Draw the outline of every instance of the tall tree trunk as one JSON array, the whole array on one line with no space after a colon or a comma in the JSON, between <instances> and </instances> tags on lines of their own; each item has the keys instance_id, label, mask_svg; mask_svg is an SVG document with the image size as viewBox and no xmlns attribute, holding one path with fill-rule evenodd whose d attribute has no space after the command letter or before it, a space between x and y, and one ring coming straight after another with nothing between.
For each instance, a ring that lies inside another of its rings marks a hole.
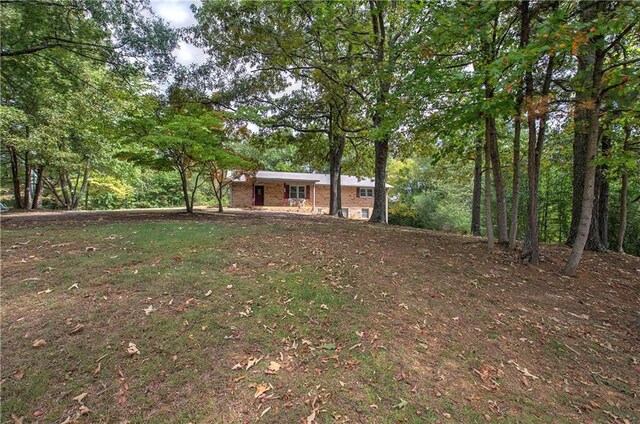
<instances>
[{"instance_id":1,"label":"tall tree trunk","mask_svg":"<svg viewBox=\"0 0 640 424\"><path fill-rule=\"evenodd\" d=\"M570 229L567 244L571 246L575 244L579 225L581 221L584 189L586 173L590 165L587 161L590 156L587 151L591 134L590 121L591 109L580 106L588 104L590 108L595 106L591 103L600 93L591 92L594 88L595 78L599 79L598 84L601 84L601 76L593 75L597 54L603 54L601 46L598 53L592 47L590 52L579 53L578 58L577 74L580 79L579 84L588 89L580 89L576 91L575 102L577 106L574 116L575 125L573 147L573 177L572 216ZM592 212L592 221L585 246L586 250L599 251L604 251L605 247L602 242L598 226L597 213ZM604 2L584 1L580 3L582 22L589 23L605 7ZM598 36L593 39L603 40ZM594 45L593 40L589 45Z\"/></svg>"},{"instance_id":2,"label":"tall tree trunk","mask_svg":"<svg viewBox=\"0 0 640 424\"><path fill-rule=\"evenodd\" d=\"M329 151L330 159L330 191L329 214L336 217L339 213L340 207L340 186L341 164L343 154L345 146L345 137L342 135L330 134L330 147Z\"/></svg>"},{"instance_id":3,"label":"tall tree trunk","mask_svg":"<svg viewBox=\"0 0 640 424\"><path fill-rule=\"evenodd\" d=\"M488 141L485 136L485 171L484 169L485 177L485 217L488 246L489 249L493 249L495 246L492 213L491 186L491 164L490 155L491 157Z\"/></svg>"},{"instance_id":4,"label":"tall tree trunk","mask_svg":"<svg viewBox=\"0 0 640 424\"><path fill-rule=\"evenodd\" d=\"M31 209L31 203L30 199L31 189L31 168L29 158L29 153L27 149L24 158L24 168L25 176L23 202L23 208L29 210L27 209Z\"/></svg>"},{"instance_id":5,"label":"tall tree trunk","mask_svg":"<svg viewBox=\"0 0 640 424\"><path fill-rule=\"evenodd\" d=\"M583 183L581 209L571 254L564 269L564 273L571 276L575 275L589 236L594 206L594 192L596 168L594 163L597 153L599 130L600 99L605 52L601 44L602 35L595 35L586 46L582 46L578 53L578 81L580 88L577 92L576 110L575 114L574 149L579 145L578 151L583 151L583 146L585 154L583 158L576 158L574 150L574 160L578 159L581 165L585 167L584 174L580 177ZM580 4L581 9L580 13L582 22L588 23L593 21L597 13L607 5L597 2L584 2ZM574 178L577 176L574 163ZM577 185L574 180L574 191Z\"/></svg>"},{"instance_id":6,"label":"tall tree trunk","mask_svg":"<svg viewBox=\"0 0 640 424\"><path fill-rule=\"evenodd\" d=\"M621 180L620 201L619 220L617 236L617 251L624 254L624 242L627 223L628 193L628 171L624 170ZM629 151L630 146L630 140L631 130L630 126L625 126L625 137L623 149L623 152Z\"/></svg>"},{"instance_id":7,"label":"tall tree trunk","mask_svg":"<svg viewBox=\"0 0 640 424\"><path fill-rule=\"evenodd\" d=\"M472 212L471 227L471 233L475 236L481 236L481 209L482 187L483 146L482 139L478 137L475 141L474 175L473 184Z\"/></svg>"},{"instance_id":8,"label":"tall tree trunk","mask_svg":"<svg viewBox=\"0 0 640 424\"><path fill-rule=\"evenodd\" d=\"M501 168L500 153L498 148L496 124L494 116L487 115L485 118L485 130L487 134L488 146L490 150L491 169L493 174L494 186L496 197L497 221L498 231L498 242L504 244L508 244L507 221L507 217L505 196L505 191ZM488 98L494 97L492 93Z\"/></svg>"},{"instance_id":9,"label":"tall tree trunk","mask_svg":"<svg viewBox=\"0 0 640 424\"><path fill-rule=\"evenodd\" d=\"M519 201L520 181L520 152L521 122L522 114L521 110L524 97L523 89L520 88L516 97L516 114L514 118L514 137L512 197L511 216L509 232L509 242L508 247L510 251L515 249L518 230ZM520 38L520 49L525 48L529 42L530 31L529 2L523 0L520 4L521 27Z\"/></svg>"},{"instance_id":10,"label":"tall tree trunk","mask_svg":"<svg viewBox=\"0 0 640 424\"><path fill-rule=\"evenodd\" d=\"M37 172L37 180L32 202L32 209L39 209L41 205L40 204L40 198L42 190L44 178L44 166L39 166Z\"/></svg>"},{"instance_id":11,"label":"tall tree trunk","mask_svg":"<svg viewBox=\"0 0 640 424\"><path fill-rule=\"evenodd\" d=\"M386 168L388 157L389 139L385 137L384 139L375 141L375 174L374 197L374 202L372 214L370 221L372 222L387 223L386 214Z\"/></svg>"},{"instance_id":12,"label":"tall tree trunk","mask_svg":"<svg viewBox=\"0 0 640 424\"><path fill-rule=\"evenodd\" d=\"M19 159L17 153L16 148L12 146L7 146L9 153L11 165L12 177L14 196L14 206L18 209L22 209L23 205L22 198L21 185L19 173L20 168L19 165Z\"/></svg>"},{"instance_id":13,"label":"tall tree trunk","mask_svg":"<svg viewBox=\"0 0 640 424\"><path fill-rule=\"evenodd\" d=\"M598 226L600 239L605 249L609 249L609 183L606 175L608 167L605 163L599 167L599 178L598 201L597 207L598 213ZM602 154L606 156L609 154L611 146L611 141L609 137L606 133L603 133L601 140Z\"/></svg>"},{"instance_id":14,"label":"tall tree trunk","mask_svg":"<svg viewBox=\"0 0 640 424\"><path fill-rule=\"evenodd\" d=\"M386 196L386 170L390 138L389 131L383 127L383 113L387 113L387 100L391 87L391 80L395 67L395 53L393 49L394 38L392 34L387 35L387 30L385 22L385 6L395 7L395 2L389 3L373 0L369 1L374 46L373 55L373 60L377 66L377 95L375 109L372 118L374 131L378 133L375 142L375 177L373 210L369 222L387 223ZM386 46L389 51L385 53Z\"/></svg>"},{"instance_id":15,"label":"tall tree trunk","mask_svg":"<svg viewBox=\"0 0 640 424\"><path fill-rule=\"evenodd\" d=\"M514 126L514 142L513 165L512 203L511 208L511 213L508 248L511 250L515 250L518 230L519 200L520 184L520 146L521 124L520 115L518 109L518 116L516 116Z\"/></svg>"}]
</instances>

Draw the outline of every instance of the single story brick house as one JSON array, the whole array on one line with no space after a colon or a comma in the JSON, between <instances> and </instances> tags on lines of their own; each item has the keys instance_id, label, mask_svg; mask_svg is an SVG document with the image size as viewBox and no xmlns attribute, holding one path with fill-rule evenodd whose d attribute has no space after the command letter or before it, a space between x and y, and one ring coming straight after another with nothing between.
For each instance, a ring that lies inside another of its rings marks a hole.
<instances>
[{"instance_id":1,"label":"single story brick house","mask_svg":"<svg viewBox=\"0 0 640 424\"><path fill-rule=\"evenodd\" d=\"M295 210L316 213L328 213L329 209L330 189L330 174L258 171L253 179L242 176L232 181L230 193L230 205L234 208L260 208L280 210ZM367 219L371 216L373 205L374 180L343 175L341 179L341 205L345 216L354 219ZM388 196L388 191L391 186L387 185L386 191Z\"/></svg>"}]
</instances>

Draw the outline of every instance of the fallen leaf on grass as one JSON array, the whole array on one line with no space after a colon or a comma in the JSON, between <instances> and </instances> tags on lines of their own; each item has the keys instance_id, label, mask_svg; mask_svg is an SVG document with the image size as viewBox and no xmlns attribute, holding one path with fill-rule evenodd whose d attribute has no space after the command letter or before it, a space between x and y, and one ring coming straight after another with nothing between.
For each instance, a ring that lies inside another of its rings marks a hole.
<instances>
[{"instance_id":1,"label":"fallen leaf on grass","mask_svg":"<svg viewBox=\"0 0 640 424\"><path fill-rule=\"evenodd\" d=\"M87 415L90 411L90 409L84 405L81 405L78 411L80 414L81 415Z\"/></svg>"},{"instance_id":2,"label":"fallen leaf on grass","mask_svg":"<svg viewBox=\"0 0 640 424\"><path fill-rule=\"evenodd\" d=\"M96 251L97 249L98 248L91 246L89 246L85 248L86 253L87 252Z\"/></svg>"},{"instance_id":3,"label":"fallen leaf on grass","mask_svg":"<svg viewBox=\"0 0 640 424\"><path fill-rule=\"evenodd\" d=\"M535 380L540 378L530 373L527 368L523 367L522 367L514 361L512 360L511 360L507 363L513 364L524 376L529 377Z\"/></svg>"},{"instance_id":4,"label":"fallen leaf on grass","mask_svg":"<svg viewBox=\"0 0 640 424\"><path fill-rule=\"evenodd\" d=\"M11 417L13 421L13 424L23 424L24 417L22 416L18 417L17 415L13 414L12 413Z\"/></svg>"},{"instance_id":5,"label":"fallen leaf on grass","mask_svg":"<svg viewBox=\"0 0 640 424\"><path fill-rule=\"evenodd\" d=\"M68 288L67 290L70 290L74 288L77 289L79 289L78 283L75 283L69 287Z\"/></svg>"},{"instance_id":6,"label":"fallen leaf on grass","mask_svg":"<svg viewBox=\"0 0 640 424\"><path fill-rule=\"evenodd\" d=\"M264 410L262 412L260 415L260 417L264 416L272 407L269 407Z\"/></svg>"},{"instance_id":7,"label":"fallen leaf on grass","mask_svg":"<svg viewBox=\"0 0 640 424\"><path fill-rule=\"evenodd\" d=\"M77 401L79 403L83 403L84 398L89 394L86 392L84 392L79 395L73 398L73 400Z\"/></svg>"},{"instance_id":8,"label":"fallen leaf on grass","mask_svg":"<svg viewBox=\"0 0 640 424\"><path fill-rule=\"evenodd\" d=\"M254 359L256 358L251 358L249 359L245 368L247 370L248 370L255 365L260 362L263 358L262 355L260 358Z\"/></svg>"},{"instance_id":9,"label":"fallen leaf on grass","mask_svg":"<svg viewBox=\"0 0 640 424\"><path fill-rule=\"evenodd\" d=\"M308 424L312 424L315 420L318 409L317 408L312 411L312 412L306 419L306 423Z\"/></svg>"},{"instance_id":10,"label":"fallen leaf on grass","mask_svg":"<svg viewBox=\"0 0 640 424\"><path fill-rule=\"evenodd\" d=\"M269 364L265 373L270 374L275 374L280 370L281 366L280 364L274 361L271 361Z\"/></svg>"},{"instance_id":11,"label":"fallen leaf on grass","mask_svg":"<svg viewBox=\"0 0 640 424\"><path fill-rule=\"evenodd\" d=\"M127 349L127 353L132 356L138 354L136 355L140 355L140 352L136 345L134 343L130 342L128 347Z\"/></svg>"},{"instance_id":12,"label":"fallen leaf on grass","mask_svg":"<svg viewBox=\"0 0 640 424\"><path fill-rule=\"evenodd\" d=\"M48 294L52 292L53 291L49 288L48 288L45 290L37 292L37 295L46 294Z\"/></svg>"},{"instance_id":13,"label":"fallen leaf on grass","mask_svg":"<svg viewBox=\"0 0 640 424\"><path fill-rule=\"evenodd\" d=\"M329 310L328 306L325 304L321 304L320 308L324 310Z\"/></svg>"},{"instance_id":14,"label":"fallen leaf on grass","mask_svg":"<svg viewBox=\"0 0 640 424\"><path fill-rule=\"evenodd\" d=\"M334 350L336 349L336 345L332 343L326 343L322 345L321 344L321 348L327 350Z\"/></svg>"},{"instance_id":15,"label":"fallen leaf on grass","mask_svg":"<svg viewBox=\"0 0 640 424\"><path fill-rule=\"evenodd\" d=\"M213 293L212 290L208 290L205 294L205 295L203 296L208 297Z\"/></svg>"},{"instance_id":16,"label":"fallen leaf on grass","mask_svg":"<svg viewBox=\"0 0 640 424\"><path fill-rule=\"evenodd\" d=\"M234 382L238 382L246 378L248 376L245 374L243 375L242 375L234 379Z\"/></svg>"},{"instance_id":17,"label":"fallen leaf on grass","mask_svg":"<svg viewBox=\"0 0 640 424\"><path fill-rule=\"evenodd\" d=\"M149 307L143 309L143 310L147 316L152 312L156 310L157 309L154 309L152 305L149 305Z\"/></svg>"},{"instance_id":18,"label":"fallen leaf on grass","mask_svg":"<svg viewBox=\"0 0 640 424\"><path fill-rule=\"evenodd\" d=\"M77 324L70 332L69 334L73 335L78 333L83 330L85 326L82 324Z\"/></svg>"},{"instance_id":19,"label":"fallen leaf on grass","mask_svg":"<svg viewBox=\"0 0 640 424\"><path fill-rule=\"evenodd\" d=\"M18 370L14 372L13 376L18 380L22 380L24 376L24 372L22 370Z\"/></svg>"},{"instance_id":20,"label":"fallen leaf on grass","mask_svg":"<svg viewBox=\"0 0 640 424\"><path fill-rule=\"evenodd\" d=\"M32 347L36 347L35 348L43 346L47 344L47 342L43 339L37 339L32 343Z\"/></svg>"},{"instance_id":21,"label":"fallen leaf on grass","mask_svg":"<svg viewBox=\"0 0 640 424\"><path fill-rule=\"evenodd\" d=\"M236 370L241 369L243 368L242 364L238 363L236 364L232 367L232 370Z\"/></svg>"},{"instance_id":22,"label":"fallen leaf on grass","mask_svg":"<svg viewBox=\"0 0 640 424\"><path fill-rule=\"evenodd\" d=\"M403 409L408 403L407 401L401 398L399 403L392 406L393 409Z\"/></svg>"},{"instance_id":23,"label":"fallen leaf on grass","mask_svg":"<svg viewBox=\"0 0 640 424\"><path fill-rule=\"evenodd\" d=\"M94 376L98 374L100 372L101 368L101 362L98 362L98 364L96 368L93 373Z\"/></svg>"},{"instance_id":24,"label":"fallen leaf on grass","mask_svg":"<svg viewBox=\"0 0 640 424\"><path fill-rule=\"evenodd\" d=\"M263 394L271 389L270 385L266 383L263 383L256 386L256 391L254 395L254 398L257 398Z\"/></svg>"}]
</instances>

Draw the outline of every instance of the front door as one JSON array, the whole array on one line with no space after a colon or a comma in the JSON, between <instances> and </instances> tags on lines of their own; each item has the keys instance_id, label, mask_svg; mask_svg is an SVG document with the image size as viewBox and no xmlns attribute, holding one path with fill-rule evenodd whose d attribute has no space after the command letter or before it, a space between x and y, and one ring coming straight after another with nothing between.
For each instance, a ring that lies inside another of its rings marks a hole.
<instances>
[{"instance_id":1,"label":"front door","mask_svg":"<svg viewBox=\"0 0 640 424\"><path fill-rule=\"evenodd\" d=\"M255 206L264 206L264 186L260 186L256 185L254 189L254 197L255 203L254 201Z\"/></svg>"}]
</instances>

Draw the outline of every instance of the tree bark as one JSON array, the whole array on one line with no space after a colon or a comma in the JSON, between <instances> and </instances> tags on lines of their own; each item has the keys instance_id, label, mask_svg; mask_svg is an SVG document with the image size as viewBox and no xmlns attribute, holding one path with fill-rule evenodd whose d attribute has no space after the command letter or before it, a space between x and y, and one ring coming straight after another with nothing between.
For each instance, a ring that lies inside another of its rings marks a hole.
<instances>
[{"instance_id":1,"label":"tree bark","mask_svg":"<svg viewBox=\"0 0 640 424\"><path fill-rule=\"evenodd\" d=\"M191 204L189 193L187 177L186 172L185 170L179 170L179 174L180 174L183 197L185 204L187 213L192 213L193 211L192 202Z\"/></svg>"},{"instance_id":2,"label":"tree bark","mask_svg":"<svg viewBox=\"0 0 640 424\"><path fill-rule=\"evenodd\" d=\"M82 179L82 183L79 191L74 190L72 194L72 202L71 209L75 210L78 206L80 199L82 199L83 195L86 191L89 179L90 170L91 164L90 159L87 159L86 161Z\"/></svg>"},{"instance_id":3,"label":"tree bark","mask_svg":"<svg viewBox=\"0 0 640 424\"><path fill-rule=\"evenodd\" d=\"M377 92L375 110L372 116L373 130L378 133L375 142L375 177L373 210L369 222L387 223L386 196L386 170L390 138L389 131L383 127L383 114L387 109L387 98L390 92L392 75L395 68L395 53L393 49L394 37L390 34L387 39L387 31L385 21L385 3L377 0L369 0L369 4L374 42L373 59L377 66ZM388 41L389 52L385 53ZM395 7L395 3L390 3L390 7Z\"/></svg>"},{"instance_id":4,"label":"tree bark","mask_svg":"<svg viewBox=\"0 0 640 424\"><path fill-rule=\"evenodd\" d=\"M37 171L38 176L32 202L32 209L39 209L41 205L40 204L40 198L43 186L44 176L44 166L40 166Z\"/></svg>"},{"instance_id":5,"label":"tree bark","mask_svg":"<svg viewBox=\"0 0 640 424\"><path fill-rule=\"evenodd\" d=\"M580 107L599 97L599 85L597 94L590 91L595 89L594 84L597 78L600 86L602 76L595 75L594 65L597 60L596 55L605 53L597 53L592 47L590 52L579 53L578 60L577 74L580 79L579 84L586 89L577 90L575 100L577 106L574 117L575 125L573 147L573 173L572 218L567 245L574 246L582 214L582 207L586 172L589 166L588 161L589 156L587 147L591 136L590 120L591 110L586 107ZM598 226L597 213L592 212L592 221L585 246L586 250L599 251L606 250L600 238L600 233ZM596 2L583 1L581 5L581 19L585 22L590 22L603 7L603 2ZM602 40L602 36L593 38ZM602 47L597 49L602 52Z\"/></svg>"},{"instance_id":6,"label":"tree bark","mask_svg":"<svg viewBox=\"0 0 640 424\"><path fill-rule=\"evenodd\" d=\"M338 216L340 209L340 190L341 163L345 145L345 137L341 135L330 134L330 147L329 151L330 159L330 192L329 215Z\"/></svg>"},{"instance_id":7,"label":"tree bark","mask_svg":"<svg viewBox=\"0 0 640 424\"><path fill-rule=\"evenodd\" d=\"M584 157L578 159L574 150L574 160L579 160L579 164L585 167L584 174L578 177L583 182L581 208L571 254L564 269L564 273L571 276L575 275L589 236L594 206L594 192L596 168L593 162L597 154L598 140L600 124L599 119L604 58L606 53L601 45L602 35L596 35L584 46L578 51L578 81L581 89L577 91L577 103L575 115L574 148L579 147L577 151L582 152L584 147ZM580 14L582 22L592 22L596 14L606 6L601 2L584 2L580 4L581 9ZM574 163L574 179L577 172ZM574 180L574 191L577 186Z\"/></svg>"},{"instance_id":8,"label":"tree bark","mask_svg":"<svg viewBox=\"0 0 640 424\"><path fill-rule=\"evenodd\" d=\"M376 140L375 145L375 174L374 197L374 202L372 214L370 221L372 222L387 223L386 214L386 168L388 157L389 141L387 137L382 140Z\"/></svg>"},{"instance_id":9,"label":"tree bark","mask_svg":"<svg viewBox=\"0 0 640 424\"><path fill-rule=\"evenodd\" d=\"M22 199L21 186L19 172L19 159L17 153L16 148L12 146L7 146L9 153L11 165L14 196L14 207L18 209L22 209L23 205Z\"/></svg>"},{"instance_id":10,"label":"tree bark","mask_svg":"<svg viewBox=\"0 0 640 424\"><path fill-rule=\"evenodd\" d=\"M490 152L491 168L493 175L496 198L497 219L498 233L498 242L504 244L508 244L507 221L507 217L505 197L505 191L501 168L500 153L498 147L495 117L488 115L485 118L485 130ZM493 98L493 89L489 87L491 94L487 94L487 98Z\"/></svg>"},{"instance_id":11,"label":"tree bark","mask_svg":"<svg viewBox=\"0 0 640 424\"><path fill-rule=\"evenodd\" d=\"M521 126L520 107L521 101L516 103L518 104L518 114L515 118L514 129L513 175L512 194L511 217L510 222L508 246L509 250L514 250L516 246L516 242L518 230L519 200L520 184L520 144Z\"/></svg>"},{"instance_id":12,"label":"tree bark","mask_svg":"<svg viewBox=\"0 0 640 424\"><path fill-rule=\"evenodd\" d=\"M621 178L620 202L619 219L617 237L617 251L620 253L624 253L624 242L627 223L628 195L628 171L625 170ZM623 149L623 152L629 151L630 143L631 128L627 126L625 128L625 137Z\"/></svg>"},{"instance_id":13,"label":"tree bark","mask_svg":"<svg viewBox=\"0 0 640 424\"><path fill-rule=\"evenodd\" d=\"M609 183L606 174L609 167L605 164L598 167L599 169L597 173L598 189L597 209L598 213L598 225L600 240L605 249L609 249ZM603 133L601 140L602 154L606 156L608 155L611 147L611 141L607 134Z\"/></svg>"},{"instance_id":14,"label":"tree bark","mask_svg":"<svg viewBox=\"0 0 640 424\"><path fill-rule=\"evenodd\" d=\"M490 173L491 164L489 144L486 134L485 135L485 209L485 217L488 246L490 250L494 248L495 244L493 230L492 211L491 188L491 171Z\"/></svg>"},{"instance_id":15,"label":"tree bark","mask_svg":"<svg viewBox=\"0 0 640 424\"><path fill-rule=\"evenodd\" d=\"M29 152L25 150L24 163L24 168L25 176L23 202L23 208L28 210L31 209L31 203L30 199L31 189L31 168L29 160ZM27 130L27 139L28 137L28 128Z\"/></svg>"},{"instance_id":16,"label":"tree bark","mask_svg":"<svg viewBox=\"0 0 640 424\"><path fill-rule=\"evenodd\" d=\"M481 219L481 208L482 186L482 178L483 144L481 139L477 138L475 142L474 175L473 184L472 211L471 228L471 233L475 236L481 236L481 227L480 223Z\"/></svg>"}]
</instances>

